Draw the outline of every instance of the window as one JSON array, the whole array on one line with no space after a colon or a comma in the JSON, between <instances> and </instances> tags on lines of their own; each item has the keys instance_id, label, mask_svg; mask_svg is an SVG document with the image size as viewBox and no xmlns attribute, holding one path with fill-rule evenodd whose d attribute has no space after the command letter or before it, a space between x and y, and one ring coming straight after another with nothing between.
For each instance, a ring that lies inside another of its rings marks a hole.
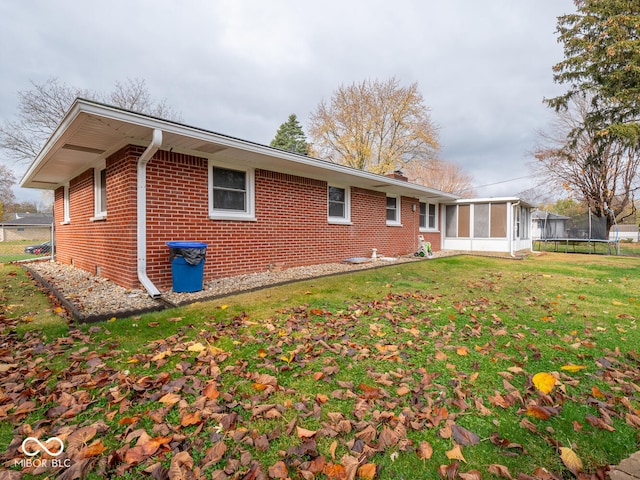
<instances>
[{"instance_id":1,"label":"window","mask_svg":"<svg viewBox=\"0 0 640 480\"><path fill-rule=\"evenodd\" d=\"M328 219L330 223L350 223L350 190L347 188L328 186Z\"/></svg>"},{"instance_id":2,"label":"window","mask_svg":"<svg viewBox=\"0 0 640 480\"><path fill-rule=\"evenodd\" d=\"M107 173L105 164L103 164L94 168L94 198L95 202L94 213L94 217L90 220L94 221L107 219Z\"/></svg>"},{"instance_id":3,"label":"window","mask_svg":"<svg viewBox=\"0 0 640 480\"><path fill-rule=\"evenodd\" d=\"M454 238L458 236L457 217L457 205L446 205L446 218L445 233L446 237L454 237Z\"/></svg>"},{"instance_id":4,"label":"window","mask_svg":"<svg viewBox=\"0 0 640 480\"><path fill-rule=\"evenodd\" d=\"M474 207L474 238L489 238L490 224L489 220L490 218L490 204L476 204Z\"/></svg>"},{"instance_id":5,"label":"window","mask_svg":"<svg viewBox=\"0 0 640 480\"><path fill-rule=\"evenodd\" d=\"M400 225L400 220L399 197L386 197L386 219L387 225Z\"/></svg>"},{"instance_id":6,"label":"window","mask_svg":"<svg viewBox=\"0 0 640 480\"><path fill-rule=\"evenodd\" d=\"M434 230L438 228L436 226L437 224L436 206L437 205L423 202L419 202L420 212L420 228Z\"/></svg>"},{"instance_id":7,"label":"window","mask_svg":"<svg viewBox=\"0 0 640 480\"><path fill-rule=\"evenodd\" d=\"M219 219L235 219L254 220L254 196L253 192L254 176L253 170L232 169L209 163L209 214L210 218Z\"/></svg>"},{"instance_id":8,"label":"window","mask_svg":"<svg viewBox=\"0 0 640 480\"><path fill-rule=\"evenodd\" d=\"M507 204L495 204L491 204L490 236L492 238L507 238Z\"/></svg>"}]
</instances>

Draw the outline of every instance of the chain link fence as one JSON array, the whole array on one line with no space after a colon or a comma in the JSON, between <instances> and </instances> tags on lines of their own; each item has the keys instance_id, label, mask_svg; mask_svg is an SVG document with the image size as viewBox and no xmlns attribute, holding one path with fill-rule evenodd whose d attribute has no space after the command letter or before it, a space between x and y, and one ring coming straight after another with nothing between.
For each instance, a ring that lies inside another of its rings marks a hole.
<instances>
[{"instance_id":1,"label":"chain link fence","mask_svg":"<svg viewBox=\"0 0 640 480\"><path fill-rule=\"evenodd\" d=\"M50 257L53 243L53 224L28 224L12 225L8 223L4 223L0 225L0 263L6 263L19 260L25 260L43 257Z\"/></svg>"}]
</instances>

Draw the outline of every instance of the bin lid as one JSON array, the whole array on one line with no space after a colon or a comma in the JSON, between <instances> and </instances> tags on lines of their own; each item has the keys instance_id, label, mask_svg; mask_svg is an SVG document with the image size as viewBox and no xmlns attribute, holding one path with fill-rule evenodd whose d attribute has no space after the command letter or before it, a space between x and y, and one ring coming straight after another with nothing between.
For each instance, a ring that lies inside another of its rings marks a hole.
<instances>
[{"instance_id":1,"label":"bin lid","mask_svg":"<svg viewBox=\"0 0 640 480\"><path fill-rule=\"evenodd\" d=\"M176 241L170 241L165 244L171 248L206 248L207 244L199 242Z\"/></svg>"}]
</instances>

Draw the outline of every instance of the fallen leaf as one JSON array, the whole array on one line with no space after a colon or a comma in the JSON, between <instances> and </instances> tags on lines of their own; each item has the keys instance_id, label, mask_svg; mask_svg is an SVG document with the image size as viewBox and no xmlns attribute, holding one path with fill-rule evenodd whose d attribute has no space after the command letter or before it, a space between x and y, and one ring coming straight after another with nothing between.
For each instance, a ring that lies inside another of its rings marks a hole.
<instances>
[{"instance_id":1,"label":"fallen leaf","mask_svg":"<svg viewBox=\"0 0 640 480\"><path fill-rule=\"evenodd\" d=\"M571 448L563 447L559 447L560 457L565 466L576 476L582 471L583 467L582 462L575 452Z\"/></svg>"},{"instance_id":2,"label":"fallen leaf","mask_svg":"<svg viewBox=\"0 0 640 480\"><path fill-rule=\"evenodd\" d=\"M376 475L376 465L372 463L368 463L359 467L357 471L357 478L365 480L374 480Z\"/></svg>"},{"instance_id":3,"label":"fallen leaf","mask_svg":"<svg viewBox=\"0 0 640 480\"><path fill-rule=\"evenodd\" d=\"M333 480L347 480L347 476L345 467L339 464L330 463L325 465L323 472L327 477L328 479Z\"/></svg>"},{"instance_id":4,"label":"fallen leaf","mask_svg":"<svg viewBox=\"0 0 640 480\"><path fill-rule=\"evenodd\" d=\"M513 479L507 467L499 464L491 464L488 468L489 473L490 473L499 477L504 478L511 480Z\"/></svg>"},{"instance_id":5,"label":"fallen leaf","mask_svg":"<svg viewBox=\"0 0 640 480\"><path fill-rule=\"evenodd\" d=\"M167 405L173 405L179 402L182 398L181 396L175 393L168 393L161 397L158 401L161 403L163 403Z\"/></svg>"},{"instance_id":6,"label":"fallen leaf","mask_svg":"<svg viewBox=\"0 0 640 480\"><path fill-rule=\"evenodd\" d=\"M452 436L456 443L465 446L475 445L479 443L480 439L478 435L456 424L451 426L452 430Z\"/></svg>"},{"instance_id":7,"label":"fallen leaf","mask_svg":"<svg viewBox=\"0 0 640 480\"><path fill-rule=\"evenodd\" d=\"M200 352L206 349L206 348L202 343L198 342L193 344L188 347L188 351L193 352Z\"/></svg>"},{"instance_id":8,"label":"fallen leaf","mask_svg":"<svg viewBox=\"0 0 640 480\"><path fill-rule=\"evenodd\" d=\"M532 381L535 387L541 392L545 394L549 394L553 389L555 385L556 381L554 377L550 374L545 372L541 372L533 375Z\"/></svg>"},{"instance_id":9,"label":"fallen leaf","mask_svg":"<svg viewBox=\"0 0 640 480\"><path fill-rule=\"evenodd\" d=\"M459 473L459 477L463 480L482 480L482 476L480 472L477 470L470 470L470 471L463 473Z\"/></svg>"},{"instance_id":10,"label":"fallen leaf","mask_svg":"<svg viewBox=\"0 0 640 480\"><path fill-rule=\"evenodd\" d=\"M416 453L421 460L429 460L431 457L433 453L433 449L430 443L424 440L419 443Z\"/></svg>"},{"instance_id":11,"label":"fallen leaf","mask_svg":"<svg viewBox=\"0 0 640 480\"><path fill-rule=\"evenodd\" d=\"M268 474L269 478L276 479L286 479L288 476L288 470L285 463L282 460L278 461L268 469Z\"/></svg>"},{"instance_id":12,"label":"fallen leaf","mask_svg":"<svg viewBox=\"0 0 640 480\"><path fill-rule=\"evenodd\" d=\"M459 461L455 461L448 465L440 465L438 469L438 473L443 480L454 480L457 476L460 465Z\"/></svg>"},{"instance_id":13,"label":"fallen leaf","mask_svg":"<svg viewBox=\"0 0 640 480\"><path fill-rule=\"evenodd\" d=\"M305 439L310 438L316 435L317 431L318 430L315 431L309 430L298 426L296 427L297 431L297 436L302 439Z\"/></svg>"},{"instance_id":14,"label":"fallen leaf","mask_svg":"<svg viewBox=\"0 0 640 480\"><path fill-rule=\"evenodd\" d=\"M561 370L567 371L573 373L587 368L587 366L581 365L565 365L561 367Z\"/></svg>"},{"instance_id":15,"label":"fallen leaf","mask_svg":"<svg viewBox=\"0 0 640 480\"><path fill-rule=\"evenodd\" d=\"M451 460L458 460L462 461L466 463L466 460L463 455L461 449L459 445L455 444L453 448L445 453L446 456Z\"/></svg>"},{"instance_id":16,"label":"fallen leaf","mask_svg":"<svg viewBox=\"0 0 640 480\"><path fill-rule=\"evenodd\" d=\"M78 453L79 458L87 458L97 456L103 453L107 448L102 442L101 440L96 440L90 445L80 450Z\"/></svg>"}]
</instances>

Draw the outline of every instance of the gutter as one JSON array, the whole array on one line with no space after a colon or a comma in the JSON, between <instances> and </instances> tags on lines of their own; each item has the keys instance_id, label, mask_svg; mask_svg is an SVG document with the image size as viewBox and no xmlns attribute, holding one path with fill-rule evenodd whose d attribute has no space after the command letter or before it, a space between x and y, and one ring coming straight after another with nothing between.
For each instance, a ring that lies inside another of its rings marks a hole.
<instances>
[{"instance_id":1,"label":"gutter","mask_svg":"<svg viewBox=\"0 0 640 480\"><path fill-rule=\"evenodd\" d=\"M155 299L161 296L160 292L147 275L147 219L146 212L147 208L146 195L146 168L147 164L160 147L163 139L162 130L155 128L153 132L152 140L146 149L139 158L137 164L137 272L140 283L144 286L150 296Z\"/></svg>"}]
</instances>

